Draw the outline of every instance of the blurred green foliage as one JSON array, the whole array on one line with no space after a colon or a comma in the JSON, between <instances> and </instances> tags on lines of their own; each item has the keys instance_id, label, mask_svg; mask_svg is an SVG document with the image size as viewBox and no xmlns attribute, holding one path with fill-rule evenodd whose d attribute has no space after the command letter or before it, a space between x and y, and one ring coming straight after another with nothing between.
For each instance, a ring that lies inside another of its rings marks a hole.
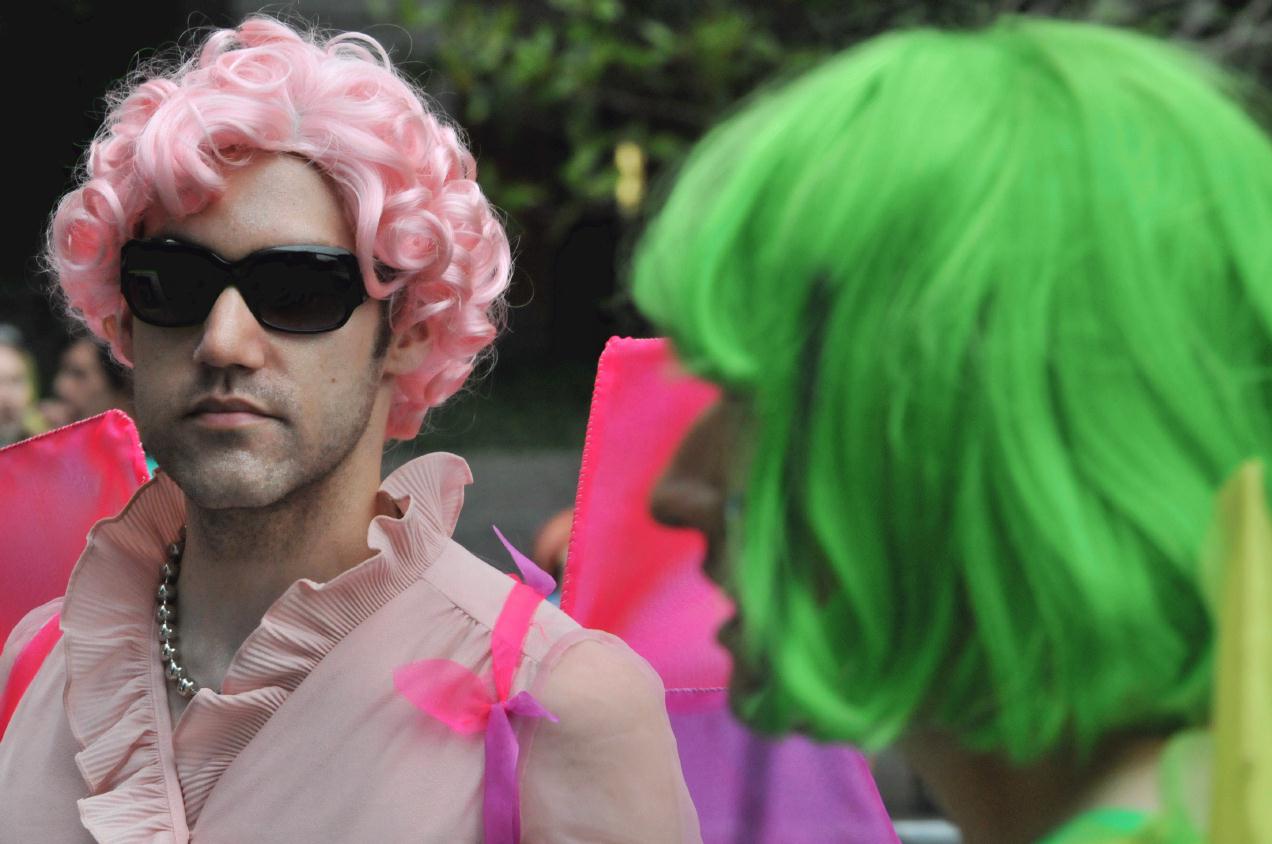
<instances>
[{"instance_id":1,"label":"blurred green foliage","mask_svg":"<svg viewBox=\"0 0 1272 844\"><path fill-rule=\"evenodd\" d=\"M829 28L818 26L819 10L841 5L823 2L754 4L654 2L634 4L616 0L530 0L526 2L473 2L469 0L405 0L392 16L417 38L415 54L430 70L428 90L457 100L456 119L468 130L480 155L483 185L496 203L524 227L540 228L526 217L542 216L557 236L589 206L612 202L616 173L612 155L618 143L631 140L643 148L652 170L677 161L716 115L757 82L779 69L806 67L830 49Z\"/></svg>"},{"instance_id":2,"label":"blurred green foliage","mask_svg":"<svg viewBox=\"0 0 1272 844\"><path fill-rule=\"evenodd\" d=\"M675 164L708 126L762 81L799 72L831 53L889 28L921 24L977 26L1004 12L1025 12L1093 19L1201 41L1229 61L1265 76L1271 68L1272 0L1254 2L1098 0L1079 2L990 2L971 0L843 2L839 0L702 0L399 0L380 0L371 7L381 20L399 23L415 37L414 57L426 71L426 88L443 99L470 134L480 158L483 185L496 204L509 213L513 227L553 241L590 207L612 203L616 174L612 151L623 140L641 145L653 174Z\"/></svg>"}]
</instances>

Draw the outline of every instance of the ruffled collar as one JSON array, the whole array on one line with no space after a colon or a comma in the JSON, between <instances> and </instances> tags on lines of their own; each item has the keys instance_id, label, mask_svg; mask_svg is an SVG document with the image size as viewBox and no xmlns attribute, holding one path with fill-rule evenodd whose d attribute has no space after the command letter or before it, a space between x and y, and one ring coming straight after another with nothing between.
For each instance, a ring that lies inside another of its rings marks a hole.
<instances>
[{"instance_id":1,"label":"ruffled collar","mask_svg":"<svg viewBox=\"0 0 1272 844\"><path fill-rule=\"evenodd\" d=\"M191 700L173 735L155 629L154 590L167 547L184 523L184 499L177 485L162 472L141 488L118 517L97 523L71 577L61 619L67 664L65 704L71 730L81 748L75 759L90 793L78 803L83 824L99 840L125 841L184 840L222 772L323 657L355 627L421 576L452 536L471 475L466 463L454 455L437 453L409 462L388 477L380 488L399 503L402 517L376 516L367 529L372 556L324 584L300 579L280 596L236 654L220 693L204 688Z\"/></svg>"}]
</instances>

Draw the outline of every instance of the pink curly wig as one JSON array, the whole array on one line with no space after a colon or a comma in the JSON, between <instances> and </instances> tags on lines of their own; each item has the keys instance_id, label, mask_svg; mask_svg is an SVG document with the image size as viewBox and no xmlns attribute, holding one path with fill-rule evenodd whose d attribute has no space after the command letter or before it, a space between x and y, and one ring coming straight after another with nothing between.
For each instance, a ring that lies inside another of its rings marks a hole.
<instances>
[{"instance_id":1,"label":"pink curly wig","mask_svg":"<svg viewBox=\"0 0 1272 844\"><path fill-rule=\"evenodd\" d=\"M416 436L426 411L456 393L496 335L511 267L510 249L504 228L475 181L476 165L454 128L430 111L415 88L395 71L382 45L367 35L347 33L328 38L302 34L273 18L252 16L236 29L213 31L182 64L160 73L146 73L111 101L106 120L87 153L82 182L59 202L50 226L46 258L70 311L100 337L105 318L120 315L126 307L117 283L120 246L138 232L144 213L155 204L177 218L199 211L224 191L226 169L245 163L255 151L297 154L329 176L347 210L368 294L381 300L394 295L393 326L396 332L424 322L431 340L430 354L420 368L397 379L387 430L388 438L407 439Z\"/></svg>"}]
</instances>

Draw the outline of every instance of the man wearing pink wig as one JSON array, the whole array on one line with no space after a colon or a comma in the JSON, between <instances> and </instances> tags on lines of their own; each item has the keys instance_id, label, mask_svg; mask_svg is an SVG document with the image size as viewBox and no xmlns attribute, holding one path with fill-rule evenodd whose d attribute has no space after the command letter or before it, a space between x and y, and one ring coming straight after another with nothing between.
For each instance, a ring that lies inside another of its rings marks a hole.
<instances>
[{"instance_id":1,"label":"man wearing pink wig","mask_svg":"<svg viewBox=\"0 0 1272 844\"><path fill-rule=\"evenodd\" d=\"M51 224L47 258L67 307L134 369L136 417L146 446L162 468L118 516L95 526L63 599L35 610L13 632L0 657L0 681L37 666L0 741L0 841L47 841L680 841L698 838L656 674L616 639L583 629L543 600L533 576L520 583L476 559L450 539L470 475L462 459L441 453L413 460L380 484L382 445L415 436L425 413L458 390L494 337L510 269L507 235L475 181L475 163L457 135L395 70L378 42L362 35L312 36L256 16L235 29L213 32L180 65L133 82L115 98L88 155L82 183L60 202Z\"/></svg>"}]
</instances>

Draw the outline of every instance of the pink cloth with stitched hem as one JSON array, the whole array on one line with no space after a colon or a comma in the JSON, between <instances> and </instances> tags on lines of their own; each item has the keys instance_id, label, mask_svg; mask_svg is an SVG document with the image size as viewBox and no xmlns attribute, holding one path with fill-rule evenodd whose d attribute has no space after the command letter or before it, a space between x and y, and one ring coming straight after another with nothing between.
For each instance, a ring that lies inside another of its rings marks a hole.
<instances>
[{"instance_id":1,"label":"pink cloth with stitched hem","mask_svg":"<svg viewBox=\"0 0 1272 844\"><path fill-rule=\"evenodd\" d=\"M35 608L63 594L72 569L83 549L90 527L99 520L117 513L149 475L133 421L116 409L0 449L0 641L4 640L20 619Z\"/></svg>"},{"instance_id":2,"label":"pink cloth with stitched hem","mask_svg":"<svg viewBox=\"0 0 1272 844\"><path fill-rule=\"evenodd\" d=\"M732 612L731 602L702 574L703 543L700 534L691 530L673 530L655 524L647 513L648 494L693 422L719 395L716 387L683 374L661 340L610 339L600 359L585 442L563 588L562 609L588 627L610 631L630 643L658 671L668 689L725 689L730 671L730 656L714 639L715 630ZM668 701L673 708L692 704L685 695L672 695Z\"/></svg>"},{"instance_id":3,"label":"pink cloth with stitched hem","mask_svg":"<svg viewBox=\"0 0 1272 844\"><path fill-rule=\"evenodd\" d=\"M697 532L660 527L648 515L648 499L653 486L694 421L718 397L718 389L681 372L664 340L610 339L601 358L588 426L561 606L585 626L612 631L650 662L663 678L686 779L699 814L704 842L835 842L878 844L897 840L864 758L851 747L817 745L797 736L774 742L754 735L730 716L724 693L731 669L730 657L714 638L719 625L733 612L729 601L700 571L705 547Z\"/></svg>"}]
</instances>

